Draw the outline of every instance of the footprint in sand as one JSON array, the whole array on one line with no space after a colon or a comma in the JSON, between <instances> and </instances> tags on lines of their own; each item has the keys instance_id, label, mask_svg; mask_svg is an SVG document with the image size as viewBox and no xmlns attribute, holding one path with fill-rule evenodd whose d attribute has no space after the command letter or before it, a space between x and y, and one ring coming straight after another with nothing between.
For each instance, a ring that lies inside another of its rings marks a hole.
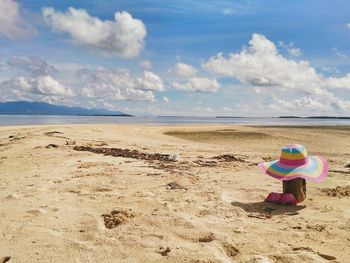
<instances>
[{"instance_id":1,"label":"footprint in sand","mask_svg":"<svg viewBox=\"0 0 350 263\"><path fill-rule=\"evenodd\" d=\"M33 209L26 211L26 212L33 215L38 216L42 214L46 214L47 212L46 210L42 209Z\"/></svg>"},{"instance_id":2,"label":"footprint in sand","mask_svg":"<svg viewBox=\"0 0 350 263\"><path fill-rule=\"evenodd\" d=\"M209 233L203 234L202 236L198 237L198 242L211 242L215 239L215 235L211 232Z\"/></svg>"},{"instance_id":3,"label":"footprint in sand","mask_svg":"<svg viewBox=\"0 0 350 263\"><path fill-rule=\"evenodd\" d=\"M336 257L329 255L317 252L315 252L312 248L308 247L297 247L293 248L293 251L306 251L312 253L316 255L316 254L322 258L328 260L336 260Z\"/></svg>"},{"instance_id":4,"label":"footprint in sand","mask_svg":"<svg viewBox=\"0 0 350 263\"><path fill-rule=\"evenodd\" d=\"M272 261L269 257L266 256L256 255L254 256L247 261L245 262L256 263L272 263L276 261Z\"/></svg>"},{"instance_id":5,"label":"footprint in sand","mask_svg":"<svg viewBox=\"0 0 350 263\"><path fill-rule=\"evenodd\" d=\"M312 263L313 262L317 263L326 262L334 260L336 260L336 257L316 252L312 249L308 247L296 247L298 248L293 248L293 252L290 252L282 253L282 255L273 255L272 257L275 261L280 262L308 262Z\"/></svg>"},{"instance_id":6,"label":"footprint in sand","mask_svg":"<svg viewBox=\"0 0 350 263\"><path fill-rule=\"evenodd\" d=\"M21 198L23 196L20 194L14 193L12 194L11 194L5 197L4 199L7 200L13 200Z\"/></svg>"},{"instance_id":7,"label":"footprint in sand","mask_svg":"<svg viewBox=\"0 0 350 263\"><path fill-rule=\"evenodd\" d=\"M226 253L230 258L234 258L235 257L240 253L239 249L235 247L235 246L228 242L223 242L222 245Z\"/></svg>"}]
</instances>

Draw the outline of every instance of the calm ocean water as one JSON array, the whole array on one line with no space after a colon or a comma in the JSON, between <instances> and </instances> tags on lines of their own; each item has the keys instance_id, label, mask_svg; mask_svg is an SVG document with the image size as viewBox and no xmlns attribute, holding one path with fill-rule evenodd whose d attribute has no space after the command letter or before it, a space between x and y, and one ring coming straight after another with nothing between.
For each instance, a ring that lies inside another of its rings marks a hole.
<instances>
[{"instance_id":1,"label":"calm ocean water","mask_svg":"<svg viewBox=\"0 0 350 263\"><path fill-rule=\"evenodd\" d=\"M202 124L217 124L260 125L350 125L350 120L330 119L312 119L290 118L286 119L280 118L226 118L204 117L127 117L105 116L54 116L34 115L0 115L0 126L31 125L44 125L67 124L123 124L170 125Z\"/></svg>"}]
</instances>

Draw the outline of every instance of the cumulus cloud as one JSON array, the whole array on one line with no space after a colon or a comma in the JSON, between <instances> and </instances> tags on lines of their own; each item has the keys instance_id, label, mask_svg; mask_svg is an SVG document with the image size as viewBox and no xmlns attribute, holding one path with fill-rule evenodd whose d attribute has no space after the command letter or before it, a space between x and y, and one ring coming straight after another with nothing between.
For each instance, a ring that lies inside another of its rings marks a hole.
<instances>
[{"instance_id":1,"label":"cumulus cloud","mask_svg":"<svg viewBox=\"0 0 350 263\"><path fill-rule=\"evenodd\" d=\"M106 98L116 100L152 101L154 101L155 97L153 91L160 91L164 90L163 83L159 76L149 71L145 71L142 76L134 77L126 70L116 70L114 71L103 68L99 68L95 70L84 69L79 71L78 74L82 82L83 86L81 93L82 96L93 98Z\"/></svg>"},{"instance_id":2,"label":"cumulus cloud","mask_svg":"<svg viewBox=\"0 0 350 263\"><path fill-rule=\"evenodd\" d=\"M261 101L255 97L247 98L239 103L237 103L233 106L232 111L235 114L247 116L284 116L288 115L299 116L347 116L350 111L350 101L345 99L340 98L329 92L325 92L324 94L320 95L293 96L293 94L285 94L271 95L266 99ZM254 107L251 107L253 103Z\"/></svg>"},{"instance_id":3,"label":"cumulus cloud","mask_svg":"<svg viewBox=\"0 0 350 263\"><path fill-rule=\"evenodd\" d=\"M337 47L333 47L332 50L333 54L337 57L343 59L348 59L348 56L340 51L339 51Z\"/></svg>"},{"instance_id":4,"label":"cumulus cloud","mask_svg":"<svg viewBox=\"0 0 350 263\"><path fill-rule=\"evenodd\" d=\"M303 60L299 61L283 57L278 51L274 43L262 35L257 34L253 34L252 38L249 42L249 47L243 48L240 52L230 54L226 59L221 52L202 65L204 69L216 75L231 77L238 80L243 83L263 87L272 87L287 90L293 89L301 91L308 94L318 94L322 89L335 88L339 88L350 89L350 75L337 78L327 78L313 68L308 61Z\"/></svg>"},{"instance_id":5,"label":"cumulus cloud","mask_svg":"<svg viewBox=\"0 0 350 263\"><path fill-rule=\"evenodd\" d=\"M287 51L290 56L295 57L300 57L301 55L301 50L298 48L294 46L296 45L292 42L291 42L288 44L284 43L283 41L279 41L279 45Z\"/></svg>"},{"instance_id":6,"label":"cumulus cloud","mask_svg":"<svg viewBox=\"0 0 350 263\"><path fill-rule=\"evenodd\" d=\"M66 33L70 35L74 43L80 45L85 46L106 54L113 55L117 55L126 58L132 58L137 56L141 51L144 45L144 40L147 34L146 28L141 20L133 18L130 13L125 11L121 12L116 12L114 15L114 21L103 21L96 17L90 16L85 9L76 9L71 7L64 13L57 11L53 8L48 8L43 8L43 16L46 22L54 31Z\"/></svg>"},{"instance_id":7,"label":"cumulus cloud","mask_svg":"<svg viewBox=\"0 0 350 263\"><path fill-rule=\"evenodd\" d=\"M50 97L56 97L56 102L59 97L69 97L74 95L71 89L54 78L51 74L57 71L55 67L38 57L11 57L7 63L9 67L20 71L19 75L13 77L0 83L0 97L4 99L12 99L41 100L48 101ZM28 78L28 72L30 76Z\"/></svg>"},{"instance_id":8,"label":"cumulus cloud","mask_svg":"<svg viewBox=\"0 0 350 263\"><path fill-rule=\"evenodd\" d=\"M152 62L147 60L144 60L139 63L139 67L144 68L142 69L150 70L152 67Z\"/></svg>"},{"instance_id":9,"label":"cumulus cloud","mask_svg":"<svg viewBox=\"0 0 350 263\"><path fill-rule=\"evenodd\" d=\"M229 54L226 58L221 52L210 59L201 66L213 74L217 77L221 76L230 77L254 89L250 89L261 97L265 94L279 94L279 98L269 99L265 97L268 103L260 102L256 101L254 109L240 105L242 109L268 114L272 113L298 115L310 115L316 111L318 115L346 114L350 111L350 100L335 95L334 90L337 89L339 94L341 89L350 89L350 73L340 76L331 76L327 77L312 67L308 61L304 60L296 60L291 58L287 58L280 54L275 44L264 36L257 34L253 34L248 47L244 47L238 52ZM294 47L294 44L279 44L284 48Z\"/></svg>"},{"instance_id":10,"label":"cumulus cloud","mask_svg":"<svg viewBox=\"0 0 350 263\"><path fill-rule=\"evenodd\" d=\"M179 62L181 63L177 63L172 70L169 71L175 75L175 76L183 78L187 78L194 77L197 73L197 69L194 67L190 65L183 63Z\"/></svg>"},{"instance_id":11,"label":"cumulus cloud","mask_svg":"<svg viewBox=\"0 0 350 263\"><path fill-rule=\"evenodd\" d=\"M20 8L18 2L13 0L0 0L0 34L11 39L14 39L26 37L31 34L36 31L21 17L20 12Z\"/></svg>"},{"instance_id":12,"label":"cumulus cloud","mask_svg":"<svg viewBox=\"0 0 350 263\"><path fill-rule=\"evenodd\" d=\"M141 90L150 91L163 91L165 90L162 79L157 75L156 74L149 71L144 71L144 72L142 76L137 78L137 88Z\"/></svg>"},{"instance_id":13,"label":"cumulus cloud","mask_svg":"<svg viewBox=\"0 0 350 263\"><path fill-rule=\"evenodd\" d=\"M0 99L5 101L14 100L41 101L44 101L50 103L58 103L67 105L72 103L70 99L74 95L70 88L62 84L48 75L46 76L42 76L35 78L27 78L20 76L11 78L10 80L7 80L0 83Z\"/></svg>"},{"instance_id":14,"label":"cumulus cloud","mask_svg":"<svg viewBox=\"0 0 350 263\"><path fill-rule=\"evenodd\" d=\"M36 78L26 78L21 76L19 77L15 77L8 81L1 84L7 86L21 92L34 94L41 95L51 95L68 96L72 96L72 91L59 82L48 75L44 76L40 76Z\"/></svg>"},{"instance_id":15,"label":"cumulus cloud","mask_svg":"<svg viewBox=\"0 0 350 263\"><path fill-rule=\"evenodd\" d=\"M53 73L57 70L54 66L49 64L45 61L38 57L30 56L32 57L13 57L8 60L7 64L12 67L29 72L34 77L44 75L48 75Z\"/></svg>"},{"instance_id":16,"label":"cumulus cloud","mask_svg":"<svg viewBox=\"0 0 350 263\"><path fill-rule=\"evenodd\" d=\"M350 101L342 99L329 92L325 92L325 93L316 97L314 96L305 96L292 99L285 99L277 97L272 98L272 102L265 106L272 110L281 114L302 115L307 112L312 115L332 115L335 113L350 112Z\"/></svg>"},{"instance_id":17,"label":"cumulus cloud","mask_svg":"<svg viewBox=\"0 0 350 263\"><path fill-rule=\"evenodd\" d=\"M211 79L203 77L204 78L194 77L189 79L189 81L184 83L174 82L171 84L173 88L177 89L177 90L193 92L199 92L210 93L217 92L220 87L220 85L216 79Z\"/></svg>"}]
</instances>

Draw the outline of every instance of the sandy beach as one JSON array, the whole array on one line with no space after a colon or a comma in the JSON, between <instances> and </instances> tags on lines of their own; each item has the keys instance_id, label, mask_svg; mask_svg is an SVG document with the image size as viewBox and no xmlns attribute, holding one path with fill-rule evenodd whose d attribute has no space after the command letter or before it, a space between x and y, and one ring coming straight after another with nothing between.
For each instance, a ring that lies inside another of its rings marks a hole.
<instances>
[{"instance_id":1,"label":"sandy beach","mask_svg":"<svg viewBox=\"0 0 350 263\"><path fill-rule=\"evenodd\" d=\"M267 262L349 262L350 258L350 150L350 127L251 127L227 125L165 126L130 125L64 125L50 126L0 127L0 262L77 262ZM321 184L307 183L307 200L297 206L281 206L262 202L268 193L281 191L282 183L262 173L256 163L266 160L278 159L281 147L292 143L304 144L310 155L322 155L328 159L330 166L329 177Z\"/></svg>"}]
</instances>

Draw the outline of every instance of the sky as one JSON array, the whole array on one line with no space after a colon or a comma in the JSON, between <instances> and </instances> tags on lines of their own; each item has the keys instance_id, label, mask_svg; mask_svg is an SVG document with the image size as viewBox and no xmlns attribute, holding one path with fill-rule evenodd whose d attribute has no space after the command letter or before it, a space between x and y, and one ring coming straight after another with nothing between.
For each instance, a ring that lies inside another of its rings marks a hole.
<instances>
[{"instance_id":1,"label":"sky","mask_svg":"<svg viewBox=\"0 0 350 263\"><path fill-rule=\"evenodd\" d=\"M297 116L350 116L350 5L350 1L301 0L285 1L276 0L206 1L117 0L101 1L94 0L54 1L25 0L21 1L0 0L0 101L41 101L55 104L122 111L135 115L198 116L243 116L260 117L292 115Z\"/></svg>"}]
</instances>

